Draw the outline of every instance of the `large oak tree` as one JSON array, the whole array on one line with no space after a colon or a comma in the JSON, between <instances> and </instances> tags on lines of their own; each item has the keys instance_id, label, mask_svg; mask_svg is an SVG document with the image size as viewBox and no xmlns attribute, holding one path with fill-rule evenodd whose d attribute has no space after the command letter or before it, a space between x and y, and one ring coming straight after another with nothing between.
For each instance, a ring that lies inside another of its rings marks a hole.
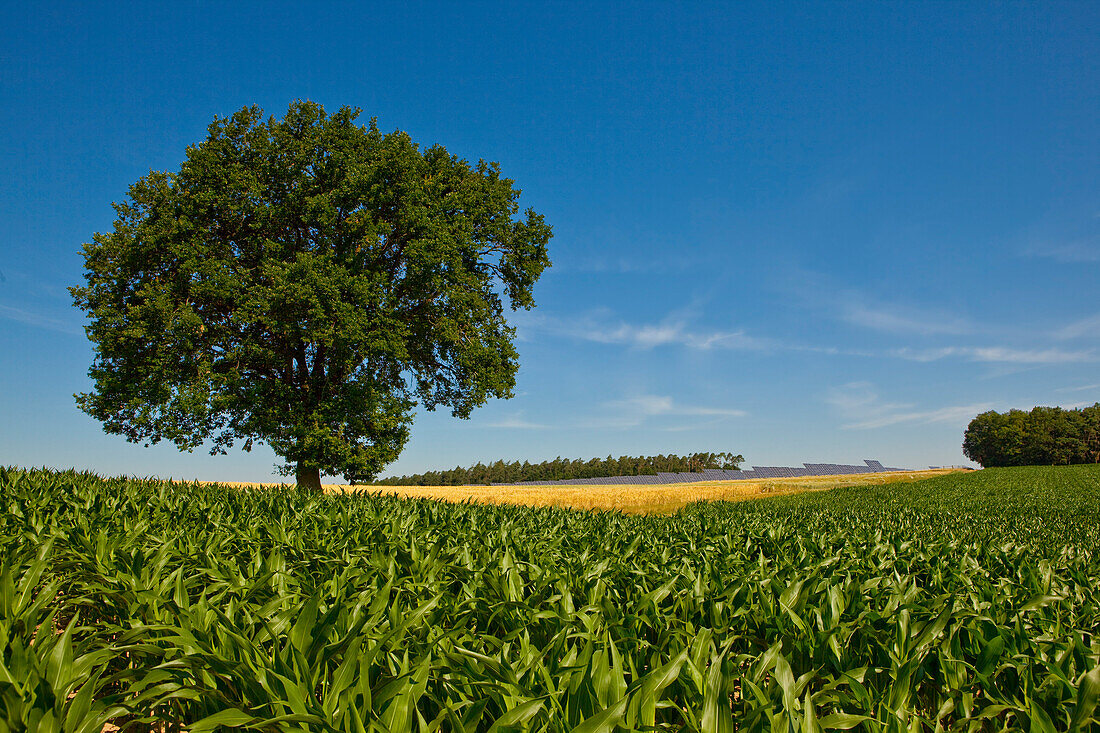
<instances>
[{"instance_id":1,"label":"large oak tree","mask_svg":"<svg viewBox=\"0 0 1100 733\"><path fill-rule=\"evenodd\" d=\"M211 123L206 140L190 147L178 173L152 172L132 185L111 232L96 234L84 248L86 286L71 289L76 303L90 317L87 332L95 347L92 392L76 395L79 406L109 431L146 444L168 439L186 451L211 440L213 453L223 453L240 440L247 451L256 441L270 445L301 484L319 491L321 473L371 477L398 456L407 439L414 407L446 406L460 418L491 397L511 397L519 360L504 309L533 307L532 287L547 266L551 227L532 209L518 215L519 192L494 163L469 164L438 145L422 150L402 131L382 135L374 122L357 125L358 111L346 107L329 116L320 105L293 103L283 119L267 118L255 106Z\"/></svg>"}]
</instances>

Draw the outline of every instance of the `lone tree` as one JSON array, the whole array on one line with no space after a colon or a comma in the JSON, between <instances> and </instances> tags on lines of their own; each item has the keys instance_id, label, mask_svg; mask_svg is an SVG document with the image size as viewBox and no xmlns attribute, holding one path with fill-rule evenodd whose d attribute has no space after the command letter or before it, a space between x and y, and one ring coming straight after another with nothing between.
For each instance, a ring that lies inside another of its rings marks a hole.
<instances>
[{"instance_id":1,"label":"lone tree","mask_svg":"<svg viewBox=\"0 0 1100 733\"><path fill-rule=\"evenodd\" d=\"M75 303L89 314L88 337L94 342L93 391L76 395L80 408L132 442L156 443L166 438L188 452L208 440L221 455L240 439L245 450L262 441L287 461L279 471L295 474L298 484L320 491L320 473L371 477L398 456L408 437L414 406L446 406L463 419L490 397L511 398L519 359L503 307L531 309L533 285L547 266L551 227L532 209L518 217L518 191L493 162L471 165L437 145L421 151L405 132L380 133L376 124L356 125L358 110L345 107L329 116L319 104L298 102L280 119L264 119L262 110L252 106L211 124L205 141L190 147L178 173L152 172L132 185L111 232L96 234L84 248L86 286L71 289Z\"/></svg>"}]
</instances>

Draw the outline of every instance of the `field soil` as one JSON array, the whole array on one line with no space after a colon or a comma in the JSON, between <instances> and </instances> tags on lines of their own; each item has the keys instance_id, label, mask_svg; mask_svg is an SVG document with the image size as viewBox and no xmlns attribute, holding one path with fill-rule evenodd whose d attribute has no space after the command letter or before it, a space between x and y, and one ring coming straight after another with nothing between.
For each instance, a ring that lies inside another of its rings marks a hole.
<instances>
[{"instance_id":1,"label":"field soil","mask_svg":"<svg viewBox=\"0 0 1100 733\"><path fill-rule=\"evenodd\" d=\"M695 501L736 501L845 487L909 482L960 471L957 469L936 469L936 470L733 481L698 482L678 484L597 485L475 486L387 486L330 484L323 487L328 492L362 492L403 497L439 499L458 503L469 502L526 506L547 506L591 510L613 510L641 514L673 512ZM235 487L262 487L271 484L223 483Z\"/></svg>"}]
</instances>

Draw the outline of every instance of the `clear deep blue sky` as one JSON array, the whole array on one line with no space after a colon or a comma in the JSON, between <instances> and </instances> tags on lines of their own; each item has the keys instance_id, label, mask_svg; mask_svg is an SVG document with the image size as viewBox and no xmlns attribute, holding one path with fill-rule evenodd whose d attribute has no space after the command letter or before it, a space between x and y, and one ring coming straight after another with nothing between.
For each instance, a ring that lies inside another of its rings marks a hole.
<instances>
[{"instance_id":1,"label":"clear deep blue sky","mask_svg":"<svg viewBox=\"0 0 1100 733\"><path fill-rule=\"evenodd\" d=\"M469 159L495 160L553 226L552 267L537 285L535 311L516 314L522 363L515 399L487 404L465 422L444 413L421 414L395 473L495 460L730 450L759 465L878 458L893 466L963 463L960 442L967 420L982 410L1100 401L1100 4L632 4L364 5L178 3L96 7L5 3L0 11L0 273L0 464L88 468L106 473L246 480L268 479L276 458L266 450L220 457L130 445L75 409L72 393L87 389L92 350L65 288L82 280L81 244L113 224L112 202L149 169L177 170L187 144L201 140L211 119L254 103L279 116L295 98L360 107L367 118Z\"/></svg>"}]
</instances>

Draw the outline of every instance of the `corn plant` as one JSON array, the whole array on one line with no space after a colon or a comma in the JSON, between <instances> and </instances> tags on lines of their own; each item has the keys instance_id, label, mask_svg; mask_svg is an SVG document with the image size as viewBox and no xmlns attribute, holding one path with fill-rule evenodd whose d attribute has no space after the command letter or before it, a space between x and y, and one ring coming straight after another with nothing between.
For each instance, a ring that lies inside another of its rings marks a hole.
<instances>
[{"instance_id":1,"label":"corn plant","mask_svg":"<svg viewBox=\"0 0 1100 733\"><path fill-rule=\"evenodd\" d=\"M0 498L8 510L0 519L1 730L99 731L108 721L124 730L395 731L869 731L1096 730L1100 671L1100 468L1081 466L989 470L900 485L855 487L741 503L692 505L669 517L401 500L367 494L333 496L95 477L89 474L0 469Z\"/></svg>"}]
</instances>

